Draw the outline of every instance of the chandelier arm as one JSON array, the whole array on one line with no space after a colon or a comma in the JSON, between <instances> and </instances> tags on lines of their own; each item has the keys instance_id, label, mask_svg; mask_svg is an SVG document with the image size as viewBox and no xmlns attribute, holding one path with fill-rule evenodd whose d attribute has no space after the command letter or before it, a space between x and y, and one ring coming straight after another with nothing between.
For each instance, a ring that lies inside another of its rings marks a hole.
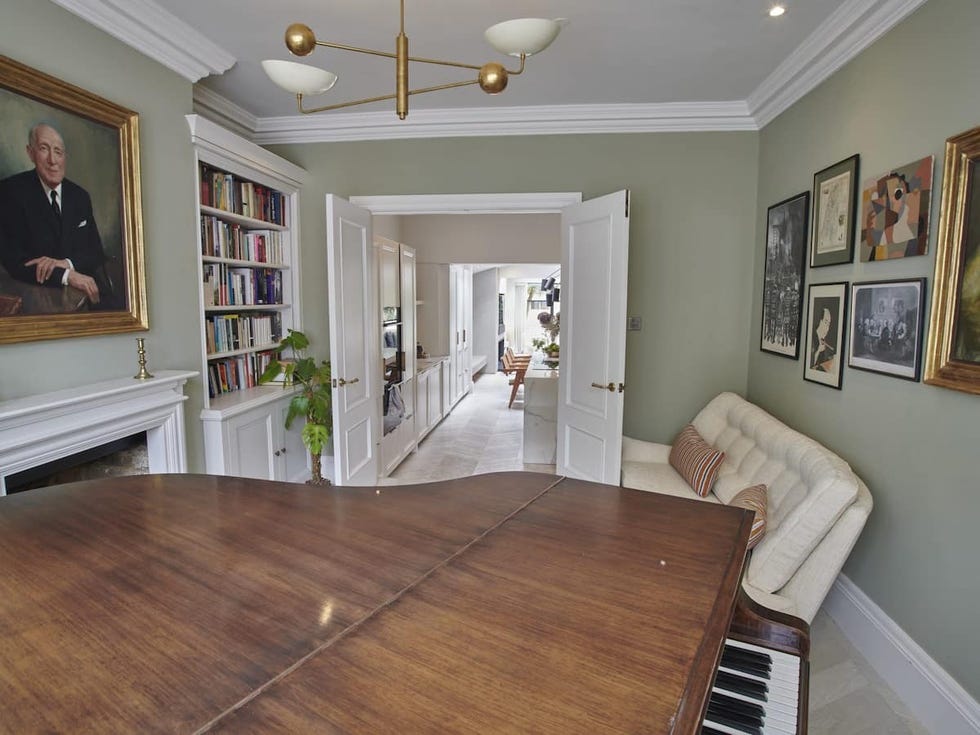
<instances>
[{"instance_id":1,"label":"chandelier arm","mask_svg":"<svg viewBox=\"0 0 980 735\"><path fill-rule=\"evenodd\" d=\"M353 46L327 41L318 40L315 41L316 45L336 49L377 56L394 59L397 59L397 54L395 53Z\"/></svg>"},{"instance_id":2,"label":"chandelier arm","mask_svg":"<svg viewBox=\"0 0 980 735\"><path fill-rule=\"evenodd\" d=\"M526 55L521 53L520 58L520 65L518 69L513 71L505 68L509 75L518 75L522 73L525 69L525 65Z\"/></svg>"},{"instance_id":3,"label":"chandelier arm","mask_svg":"<svg viewBox=\"0 0 980 735\"><path fill-rule=\"evenodd\" d=\"M309 114L333 110L375 102L396 99L397 94L392 94L339 103L307 109L303 108L303 94L297 94L297 106L300 113L305 114Z\"/></svg>"},{"instance_id":4,"label":"chandelier arm","mask_svg":"<svg viewBox=\"0 0 980 735\"><path fill-rule=\"evenodd\" d=\"M446 84L413 90L408 91L408 95L416 95L436 91L478 84L480 80L471 80Z\"/></svg>"},{"instance_id":5,"label":"chandelier arm","mask_svg":"<svg viewBox=\"0 0 980 735\"><path fill-rule=\"evenodd\" d=\"M396 98L398 94L392 94L339 103L307 109L303 107L303 94L297 94L297 107L300 113L309 114L349 107L375 102L391 100ZM407 95L415 95L453 88L478 84L478 80L469 80L460 82L451 83L408 91Z\"/></svg>"},{"instance_id":6,"label":"chandelier arm","mask_svg":"<svg viewBox=\"0 0 980 735\"><path fill-rule=\"evenodd\" d=\"M422 57L410 57L407 57L409 61L435 65L439 65L476 70L480 70L482 68L480 65L476 65L459 62L426 58Z\"/></svg>"}]
</instances>

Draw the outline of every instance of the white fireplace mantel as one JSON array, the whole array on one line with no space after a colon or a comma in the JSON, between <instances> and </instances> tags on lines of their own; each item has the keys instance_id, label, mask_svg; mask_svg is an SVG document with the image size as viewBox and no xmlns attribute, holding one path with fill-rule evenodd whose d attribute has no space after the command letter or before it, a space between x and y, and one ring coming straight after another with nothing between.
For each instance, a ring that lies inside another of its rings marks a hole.
<instances>
[{"instance_id":1,"label":"white fireplace mantel","mask_svg":"<svg viewBox=\"0 0 980 735\"><path fill-rule=\"evenodd\" d=\"M89 385L0 402L0 495L6 494L6 476L141 432L146 431L149 468L151 473L169 473L186 472L186 447L183 404L187 397L183 392L184 383L198 374L191 371L158 371L153 378L142 380L127 378L109 380Z\"/></svg>"}]
</instances>

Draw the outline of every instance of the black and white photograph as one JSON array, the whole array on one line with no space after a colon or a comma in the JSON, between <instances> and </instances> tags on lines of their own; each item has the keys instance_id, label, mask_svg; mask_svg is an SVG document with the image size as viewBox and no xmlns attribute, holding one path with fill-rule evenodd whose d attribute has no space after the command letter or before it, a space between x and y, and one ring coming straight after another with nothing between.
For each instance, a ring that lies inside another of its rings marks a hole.
<instances>
[{"instance_id":1,"label":"black and white photograph","mask_svg":"<svg viewBox=\"0 0 980 735\"><path fill-rule=\"evenodd\" d=\"M852 324L850 333L849 366L856 368L890 375L914 381L918 380L920 372L924 306L925 278L917 279L853 283L852 288Z\"/></svg>"},{"instance_id":2,"label":"black and white photograph","mask_svg":"<svg viewBox=\"0 0 980 735\"><path fill-rule=\"evenodd\" d=\"M846 321L848 290L848 282L813 285L809 286L804 375L805 380L820 383L837 389L841 388L843 365L842 354Z\"/></svg>"},{"instance_id":3,"label":"black and white photograph","mask_svg":"<svg viewBox=\"0 0 980 735\"><path fill-rule=\"evenodd\" d=\"M810 192L804 192L769 207L767 217L765 270L763 296L763 313L760 350L795 359L799 357L800 330L802 311L803 284L807 244Z\"/></svg>"}]
</instances>

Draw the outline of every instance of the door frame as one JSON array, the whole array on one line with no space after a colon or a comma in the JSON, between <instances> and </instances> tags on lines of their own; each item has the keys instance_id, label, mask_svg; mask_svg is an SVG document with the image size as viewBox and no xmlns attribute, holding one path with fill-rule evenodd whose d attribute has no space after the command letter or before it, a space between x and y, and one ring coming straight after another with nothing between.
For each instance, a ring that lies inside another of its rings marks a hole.
<instances>
[{"instance_id":1,"label":"door frame","mask_svg":"<svg viewBox=\"0 0 980 735\"><path fill-rule=\"evenodd\" d=\"M582 192L540 192L534 193L439 194L405 195L351 196L349 202L370 211L374 215L465 214L530 214L559 213L567 206L581 203L583 199Z\"/></svg>"}]
</instances>

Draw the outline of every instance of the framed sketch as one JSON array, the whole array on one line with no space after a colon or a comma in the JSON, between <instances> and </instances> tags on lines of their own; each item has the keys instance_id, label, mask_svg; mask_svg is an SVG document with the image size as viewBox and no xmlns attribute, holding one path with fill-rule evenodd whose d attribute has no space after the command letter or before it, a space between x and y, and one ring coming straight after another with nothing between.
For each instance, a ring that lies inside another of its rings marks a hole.
<instances>
[{"instance_id":1,"label":"framed sketch","mask_svg":"<svg viewBox=\"0 0 980 735\"><path fill-rule=\"evenodd\" d=\"M924 383L980 394L980 126L946 140L941 219L938 232L933 305L926 354Z\"/></svg>"},{"instance_id":2,"label":"framed sketch","mask_svg":"<svg viewBox=\"0 0 980 735\"><path fill-rule=\"evenodd\" d=\"M137 113L0 55L0 301L0 343L129 332L147 329L143 254Z\"/></svg>"},{"instance_id":3,"label":"framed sketch","mask_svg":"<svg viewBox=\"0 0 980 735\"><path fill-rule=\"evenodd\" d=\"M813 187L814 209L810 265L816 267L852 262L854 248L857 182L859 155L855 154L815 174Z\"/></svg>"},{"instance_id":4,"label":"framed sketch","mask_svg":"<svg viewBox=\"0 0 980 735\"><path fill-rule=\"evenodd\" d=\"M854 283L851 288L851 323L848 356L848 365L855 368L877 372L915 381L919 379L924 313L925 278Z\"/></svg>"},{"instance_id":5,"label":"framed sketch","mask_svg":"<svg viewBox=\"0 0 980 735\"><path fill-rule=\"evenodd\" d=\"M841 388L843 363L842 352L846 322L848 291L848 282L840 282L814 285L809 286L805 351L804 379L839 389Z\"/></svg>"},{"instance_id":6,"label":"framed sketch","mask_svg":"<svg viewBox=\"0 0 980 735\"><path fill-rule=\"evenodd\" d=\"M930 156L883 173L864 182L862 193L860 257L862 262L877 261L923 255L927 253L931 203L934 157Z\"/></svg>"},{"instance_id":7,"label":"framed sketch","mask_svg":"<svg viewBox=\"0 0 980 735\"><path fill-rule=\"evenodd\" d=\"M801 323L804 273L807 243L810 192L804 192L769 207L767 215L762 327L760 349L794 359L799 357L799 335Z\"/></svg>"}]
</instances>

